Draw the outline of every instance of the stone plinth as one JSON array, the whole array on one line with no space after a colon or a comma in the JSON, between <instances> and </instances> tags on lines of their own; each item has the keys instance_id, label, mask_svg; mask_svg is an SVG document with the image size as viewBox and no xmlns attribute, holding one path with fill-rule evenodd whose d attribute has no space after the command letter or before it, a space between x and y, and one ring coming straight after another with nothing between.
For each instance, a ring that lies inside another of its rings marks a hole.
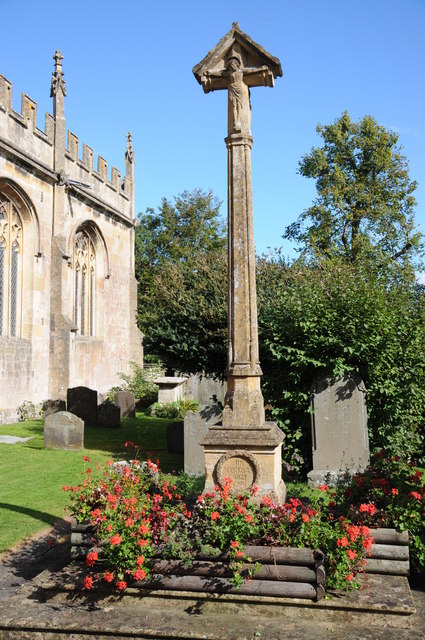
<instances>
[{"instance_id":1,"label":"stone plinth","mask_svg":"<svg viewBox=\"0 0 425 640\"><path fill-rule=\"evenodd\" d=\"M255 484L258 488L257 498L259 502L263 496L267 496L277 503L285 502L286 495L286 488L281 475L281 448L284 435L276 423L266 422L260 427L248 427L225 428L220 424L209 427L208 434L200 441L204 448L206 481L204 492L212 492L215 485L223 486L224 479L229 476L232 480L232 489L236 492L251 490Z\"/></svg>"},{"instance_id":2,"label":"stone plinth","mask_svg":"<svg viewBox=\"0 0 425 640\"><path fill-rule=\"evenodd\" d=\"M186 382L187 378L183 377L166 376L155 379L154 382L158 387L158 402L163 403L169 403L179 401L182 397L182 385Z\"/></svg>"},{"instance_id":3,"label":"stone plinth","mask_svg":"<svg viewBox=\"0 0 425 640\"><path fill-rule=\"evenodd\" d=\"M367 421L367 411L365 397L365 387L359 376L352 375L341 378L322 377L313 384L312 391L312 433L313 455L313 470L309 472L308 477L310 483L315 484L326 481L333 483L341 473L348 471L354 473L365 468L369 463L369 451Z\"/></svg>"}]
</instances>

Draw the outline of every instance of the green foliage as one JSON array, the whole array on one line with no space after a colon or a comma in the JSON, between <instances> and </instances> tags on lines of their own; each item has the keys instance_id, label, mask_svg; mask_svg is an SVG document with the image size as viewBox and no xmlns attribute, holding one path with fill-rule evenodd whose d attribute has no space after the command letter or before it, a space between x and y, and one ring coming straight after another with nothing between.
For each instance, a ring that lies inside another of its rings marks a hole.
<instances>
[{"instance_id":1,"label":"green foliage","mask_svg":"<svg viewBox=\"0 0 425 640\"><path fill-rule=\"evenodd\" d=\"M145 400L147 406L153 402L157 398L158 392L158 387L151 380L147 378L142 367L136 361L130 361L129 366L130 364L131 374L120 373L119 376L124 383L124 385L113 387L108 395L112 401L116 391L123 390L129 391L133 393L136 399L140 399Z\"/></svg>"},{"instance_id":2,"label":"green foliage","mask_svg":"<svg viewBox=\"0 0 425 640\"><path fill-rule=\"evenodd\" d=\"M318 196L313 205L302 213L298 221L287 228L284 236L300 243L303 255L312 257L315 262L330 257L352 262L367 260L383 266L396 260L412 274L412 258L422 251L422 235L414 231L413 209L416 203L413 194L418 184L409 178L408 163L397 144L399 135L380 125L370 116L365 116L358 122L352 122L348 112L344 112L334 123L326 126L318 125L317 130L323 142L321 147L313 148L299 162L299 171L302 176L315 179Z\"/></svg>"},{"instance_id":3,"label":"green foliage","mask_svg":"<svg viewBox=\"0 0 425 640\"><path fill-rule=\"evenodd\" d=\"M226 237L223 224L219 216L219 204L212 194L196 190L191 193L185 192L175 198L174 205L164 198L157 213L151 210L140 217L140 223L136 230L136 275L139 285L138 322L145 335L144 342L146 350L159 355L169 369L195 373L204 371L222 375L226 361L226 296L227 286Z\"/></svg>"},{"instance_id":4,"label":"green foliage","mask_svg":"<svg viewBox=\"0 0 425 640\"><path fill-rule=\"evenodd\" d=\"M159 418L178 419L176 418L183 419L188 411L197 411L199 405L198 401L191 399L185 399L174 402L168 403L160 403L158 402L153 404L150 409L150 414Z\"/></svg>"},{"instance_id":5,"label":"green foliage","mask_svg":"<svg viewBox=\"0 0 425 640\"><path fill-rule=\"evenodd\" d=\"M272 405L272 417L278 420L286 434L284 455L288 462L299 468L303 459L306 468L311 467L308 458L311 449L309 408L311 384L316 377L325 374L338 376L354 372L360 375L366 386L369 434L372 448L386 446L394 454L421 454L423 446L423 427L425 415L425 297L422 290L409 283L397 284L391 278L363 266L329 261L324 262L321 269L295 264L289 267L279 260L260 264L260 278L267 283L267 288L259 287L259 322L265 399Z\"/></svg>"},{"instance_id":6,"label":"green foliage","mask_svg":"<svg viewBox=\"0 0 425 640\"><path fill-rule=\"evenodd\" d=\"M17 407L17 411L18 417L19 422L23 422L36 420L41 417L41 413L40 408L37 409L36 405L31 401L25 401Z\"/></svg>"}]
</instances>

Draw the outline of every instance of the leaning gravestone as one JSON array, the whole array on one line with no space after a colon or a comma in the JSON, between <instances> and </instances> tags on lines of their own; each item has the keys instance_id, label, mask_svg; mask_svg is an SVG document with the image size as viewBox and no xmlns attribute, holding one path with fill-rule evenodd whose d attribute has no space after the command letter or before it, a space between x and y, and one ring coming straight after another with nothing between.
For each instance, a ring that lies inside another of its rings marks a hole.
<instances>
[{"instance_id":1,"label":"leaning gravestone","mask_svg":"<svg viewBox=\"0 0 425 640\"><path fill-rule=\"evenodd\" d=\"M135 417L135 398L133 393L128 391L117 391L114 396L114 403L120 410L120 418L126 417L133 418Z\"/></svg>"},{"instance_id":2,"label":"leaning gravestone","mask_svg":"<svg viewBox=\"0 0 425 640\"><path fill-rule=\"evenodd\" d=\"M322 482L335 482L338 476L347 471L354 473L365 468L369 462L369 449L367 425L367 414L365 396L365 387L359 376L353 375L336 378L326 376L316 380L312 387L312 430L313 470L308 473L309 484L316 484Z\"/></svg>"},{"instance_id":3,"label":"leaning gravestone","mask_svg":"<svg viewBox=\"0 0 425 640\"><path fill-rule=\"evenodd\" d=\"M224 383L214 378L203 377L198 381L197 388L197 397L199 404L199 408L197 412L188 411L184 420L184 472L191 476L201 476L205 474L205 468L204 447L200 445L200 440L207 435L209 427L220 422L222 415L222 410L224 402L225 388Z\"/></svg>"},{"instance_id":4,"label":"leaning gravestone","mask_svg":"<svg viewBox=\"0 0 425 640\"><path fill-rule=\"evenodd\" d=\"M67 389L67 410L79 417L83 420L85 424L93 425L97 425L97 391L91 389L83 386Z\"/></svg>"},{"instance_id":5,"label":"leaning gravestone","mask_svg":"<svg viewBox=\"0 0 425 640\"><path fill-rule=\"evenodd\" d=\"M82 449L84 441L84 422L78 417L67 411L61 411L50 415L45 419L44 432L44 447L52 449Z\"/></svg>"}]
</instances>

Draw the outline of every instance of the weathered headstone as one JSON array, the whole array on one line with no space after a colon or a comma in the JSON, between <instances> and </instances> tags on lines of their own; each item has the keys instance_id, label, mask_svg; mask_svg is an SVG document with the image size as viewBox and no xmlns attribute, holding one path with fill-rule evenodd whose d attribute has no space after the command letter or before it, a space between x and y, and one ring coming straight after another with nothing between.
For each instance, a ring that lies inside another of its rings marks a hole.
<instances>
[{"instance_id":1,"label":"weathered headstone","mask_svg":"<svg viewBox=\"0 0 425 640\"><path fill-rule=\"evenodd\" d=\"M97 407L97 425L105 427L120 427L121 424L120 419L120 408L118 407L110 401L106 400Z\"/></svg>"},{"instance_id":2,"label":"weathered headstone","mask_svg":"<svg viewBox=\"0 0 425 640\"><path fill-rule=\"evenodd\" d=\"M120 414L121 418L127 417L131 418L135 418L135 398L133 393L128 391L117 391L114 396L114 403L120 410Z\"/></svg>"},{"instance_id":3,"label":"weathered headstone","mask_svg":"<svg viewBox=\"0 0 425 640\"><path fill-rule=\"evenodd\" d=\"M54 413L66 410L66 404L64 400L58 399L50 399L43 402L42 407L43 413L45 418Z\"/></svg>"},{"instance_id":4,"label":"weathered headstone","mask_svg":"<svg viewBox=\"0 0 425 640\"><path fill-rule=\"evenodd\" d=\"M84 442L84 421L77 416L67 411L62 411L48 415L45 420L44 431L44 447L54 449L82 449Z\"/></svg>"},{"instance_id":5,"label":"weathered headstone","mask_svg":"<svg viewBox=\"0 0 425 640\"><path fill-rule=\"evenodd\" d=\"M67 410L82 419L86 425L97 425L97 391L91 389L83 386L79 386L72 388L68 388L67 393Z\"/></svg>"},{"instance_id":6,"label":"weathered headstone","mask_svg":"<svg viewBox=\"0 0 425 640\"><path fill-rule=\"evenodd\" d=\"M233 23L232 28L192 71L206 93L217 90L226 90L228 97L228 135L225 141L228 152L228 220L229 236L228 293L228 345L227 388L222 424L212 426L200 444L204 445L206 476L205 491L210 492L220 480L220 469L224 466L229 470L234 469L236 475L233 479L239 489L249 489L254 483L258 486L257 501L267 494L275 503L285 502L286 489L281 474L281 447L284 436L277 424L265 421L264 403L260 383L262 373L259 361L255 261L251 175L251 149L253 141L250 128L251 117L250 88L261 86L273 87L275 78L282 75L281 63L240 30L238 23ZM244 487L241 473L236 473L240 460L252 473L246 473Z\"/></svg>"},{"instance_id":7,"label":"weathered headstone","mask_svg":"<svg viewBox=\"0 0 425 640\"><path fill-rule=\"evenodd\" d=\"M314 484L327 481L334 482L340 474L347 470L353 473L366 467L369 462L369 450L367 424L367 415L364 384L359 376L353 374L342 378L323 377L315 381L312 387L312 426L313 470L308 473L309 483Z\"/></svg>"},{"instance_id":8,"label":"weathered headstone","mask_svg":"<svg viewBox=\"0 0 425 640\"><path fill-rule=\"evenodd\" d=\"M197 412L188 411L184 420L184 472L191 476L201 476L205 474L205 464L204 449L200 442L207 434L209 427L220 422L222 418L222 410L224 401L225 387L224 383L219 380L205 376L198 380L196 397L199 403L199 408Z\"/></svg>"}]
</instances>

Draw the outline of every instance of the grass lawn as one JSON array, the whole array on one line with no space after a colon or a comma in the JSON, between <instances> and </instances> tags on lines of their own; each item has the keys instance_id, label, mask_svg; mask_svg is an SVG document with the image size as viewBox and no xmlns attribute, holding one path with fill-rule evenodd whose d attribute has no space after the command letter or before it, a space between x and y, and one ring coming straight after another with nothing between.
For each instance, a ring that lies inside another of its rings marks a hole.
<instances>
[{"instance_id":1,"label":"grass lawn","mask_svg":"<svg viewBox=\"0 0 425 640\"><path fill-rule=\"evenodd\" d=\"M44 529L66 514L65 509L68 502L68 494L61 489L63 485L79 484L87 463L82 460L83 455L91 457L92 461L103 463L109 459L119 460L128 458L128 451L124 445L126 441L132 441L142 447L141 457L144 458L147 452L154 461L159 457L160 469L173 475L183 470L183 455L167 453L166 426L171 421L146 416L139 412L135 419L123 419L121 428L116 429L85 426L85 448L81 451L45 450L43 440L44 421L39 420L9 425L0 425L0 435L10 435L22 437L33 437L29 441L12 445L0 444L0 553L10 548L17 543Z\"/></svg>"}]
</instances>

